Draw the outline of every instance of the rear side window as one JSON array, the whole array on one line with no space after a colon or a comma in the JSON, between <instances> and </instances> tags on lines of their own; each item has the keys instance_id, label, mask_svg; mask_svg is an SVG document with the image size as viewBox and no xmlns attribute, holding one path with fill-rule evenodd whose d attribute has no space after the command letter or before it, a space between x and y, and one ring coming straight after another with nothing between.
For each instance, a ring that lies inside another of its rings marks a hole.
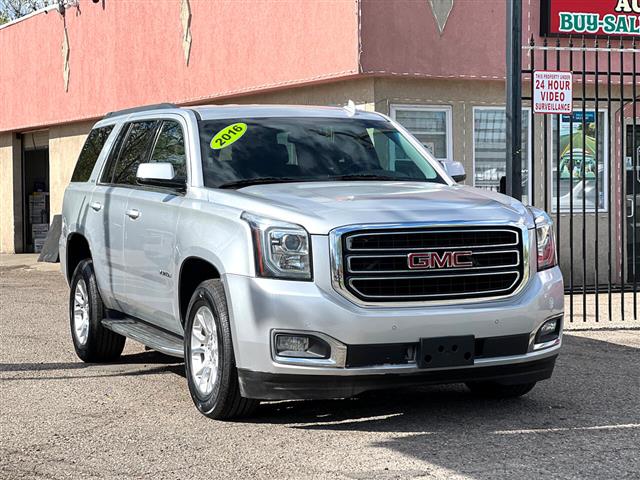
<instances>
[{"instance_id":1,"label":"rear side window","mask_svg":"<svg viewBox=\"0 0 640 480\"><path fill-rule=\"evenodd\" d=\"M80 154L70 182L86 182L88 181L102 149L113 128L113 125L93 129L89 134Z\"/></svg>"},{"instance_id":2,"label":"rear side window","mask_svg":"<svg viewBox=\"0 0 640 480\"><path fill-rule=\"evenodd\" d=\"M159 122L157 121L142 121L140 122L134 122L130 124L120 150L119 155L114 155L112 160L108 166L101 181L104 183L109 183L123 185L137 185L136 178L137 169L140 163L144 163L148 161L152 142Z\"/></svg>"}]
</instances>

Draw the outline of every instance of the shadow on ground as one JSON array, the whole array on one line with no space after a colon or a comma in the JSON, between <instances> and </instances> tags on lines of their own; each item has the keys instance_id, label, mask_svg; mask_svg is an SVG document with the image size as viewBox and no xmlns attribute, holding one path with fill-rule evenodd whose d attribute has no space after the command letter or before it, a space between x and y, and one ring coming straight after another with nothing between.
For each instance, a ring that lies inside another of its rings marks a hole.
<instances>
[{"instance_id":1,"label":"shadow on ground","mask_svg":"<svg viewBox=\"0 0 640 480\"><path fill-rule=\"evenodd\" d=\"M486 480L498 478L640 478L640 349L597 340L567 336L553 379L541 383L528 395L520 399L505 401L474 398L462 385L455 385L373 392L346 400L270 402L262 404L256 417L243 423L247 426L269 424L283 428L320 432L371 435L371 445L417 461L416 465L431 464L453 477ZM43 372L56 371L55 379L163 374L184 376L184 366L175 359L153 352L125 355L116 363L103 365L76 363L1 363L0 373L10 375L12 381L41 380ZM406 478L407 470L395 471L391 468L387 473L359 471L354 478ZM428 476L429 472L418 468L414 476ZM219 423L211 421L210 428L219 428ZM176 388L185 388L181 382Z\"/></svg>"},{"instance_id":2,"label":"shadow on ground","mask_svg":"<svg viewBox=\"0 0 640 480\"><path fill-rule=\"evenodd\" d=\"M0 375L6 378L3 374L14 372L20 373L20 375L12 375L9 379L13 381L46 380L65 380L83 378L92 378L122 376L133 376L163 373L172 373L184 376L184 365L179 359L153 351L146 351L140 353L124 355L116 361L107 363L85 363L80 361L74 362L0 363ZM48 376L40 374L40 372L53 371L60 372L60 374ZM81 375L70 375L68 371L78 371ZM132 366L140 366L141 368L129 368Z\"/></svg>"},{"instance_id":3,"label":"shadow on ground","mask_svg":"<svg viewBox=\"0 0 640 480\"><path fill-rule=\"evenodd\" d=\"M297 429L360 432L384 432L377 446L428 462L475 479L496 479L508 474L509 478L546 476L557 478L640 478L640 349L589 339L567 336L553 379L541 383L528 396L513 400L489 400L476 398L460 385L373 392L348 400L268 403L263 405L255 422L281 424Z\"/></svg>"}]
</instances>

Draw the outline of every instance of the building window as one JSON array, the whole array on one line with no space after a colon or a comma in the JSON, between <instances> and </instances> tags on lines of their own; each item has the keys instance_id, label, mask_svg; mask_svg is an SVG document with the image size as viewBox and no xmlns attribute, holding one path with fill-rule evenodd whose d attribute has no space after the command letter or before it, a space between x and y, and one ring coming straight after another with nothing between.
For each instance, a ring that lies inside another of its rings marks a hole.
<instances>
[{"instance_id":1,"label":"building window","mask_svg":"<svg viewBox=\"0 0 640 480\"><path fill-rule=\"evenodd\" d=\"M607 211L608 173L607 169L608 161L608 116L606 111L599 111L596 130L596 111L587 109L583 122L583 111L576 111L571 115L560 115L559 122L555 118L551 121L553 134L552 139L553 164L552 173L552 211L557 211L558 199L558 181L560 185L560 212L569 211L573 198L573 212L581 212L584 198L585 212L594 212L597 203L599 211ZM596 197L596 177L598 182L598 191ZM558 126L561 131L558 138Z\"/></svg>"},{"instance_id":2,"label":"building window","mask_svg":"<svg viewBox=\"0 0 640 480\"><path fill-rule=\"evenodd\" d=\"M413 134L433 155L437 160L452 160L452 128L451 107L447 106L424 106L402 105L391 105L391 117L393 118Z\"/></svg>"},{"instance_id":3,"label":"building window","mask_svg":"<svg viewBox=\"0 0 640 480\"><path fill-rule=\"evenodd\" d=\"M474 186L495 191L499 191L500 178L506 175L506 112L504 107L475 107L474 112ZM522 194L524 203L529 203L530 193L529 170L531 161L530 116L530 109L523 109L522 124Z\"/></svg>"}]
</instances>

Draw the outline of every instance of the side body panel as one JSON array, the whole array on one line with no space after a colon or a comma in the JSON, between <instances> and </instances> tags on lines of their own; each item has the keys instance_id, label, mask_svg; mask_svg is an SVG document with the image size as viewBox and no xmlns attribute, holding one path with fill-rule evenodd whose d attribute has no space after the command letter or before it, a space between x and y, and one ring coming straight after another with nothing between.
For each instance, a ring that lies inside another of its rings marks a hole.
<instances>
[{"instance_id":1,"label":"side body panel","mask_svg":"<svg viewBox=\"0 0 640 480\"><path fill-rule=\"evenodd\" d=\"M87 238L90 234L85 227L87 218L89 215L90 205L94 185L90 183L73 183L66 188L63 199L61 235L59 241L59 247L60 265L61 271L68 283L69 283L74 272L67 270L67 260L68 258L67 245L71 235L76 234L81 235Z\"/></svg>"},{"instance_id":2,"label":"side body panel","mask_svg":"<svg viewBox=\"0 0 640 480\"><path fill-rule=\"evenodd\" d=\"M93 191L85 223L85 230L90 233L89 242L94 262L94 267L99 288L104 302L108 308L122 310L122 305L119 301L125 291L125 277L124 238L125 214L128 196L132 192L126 188L97 185Z\"/></svg>"},{"instance_id":3,"label":"side body panel","mask_svg":"<svg viewBox=\"0 0 640 480\"><path fill-rule=\"evenodd\" d=\"M182 213L179 220L177 230L177 262L175 268L175 273L178 283L182 273L181 268L185 261L191 258L198 258L206 261L215 267L223 280L225 275L230 273L242 276L254 276L255 270L251 233L248 224L239 217L243 210L212 203L209 199L210 191L203 188L192 188L182 204ZM177 287L174 292L174 303L179 306L179 292ZM227 290L227 300L230 304L229 292ZM234 347L237 335L233 335Z\"/></svg>"},{"instance_id":4,"label":"side body panel","mask_svg":"<svg viewBox=\"0 0 640 480\"><path fill-rule=\"evenodd\" d=\"M178 221L185 199L177 194L140 189L132 189L128 199L127 212L135 211L140 215L136 219L124 214L125 232L125 254L126 290L119 296L125 312L176 333L181 333L180 323L175 321L180 316L174 293L178 290L178 276L175 268L177 255L176 244L176 237L178 229Z\"/></svg>"}]
</instances>

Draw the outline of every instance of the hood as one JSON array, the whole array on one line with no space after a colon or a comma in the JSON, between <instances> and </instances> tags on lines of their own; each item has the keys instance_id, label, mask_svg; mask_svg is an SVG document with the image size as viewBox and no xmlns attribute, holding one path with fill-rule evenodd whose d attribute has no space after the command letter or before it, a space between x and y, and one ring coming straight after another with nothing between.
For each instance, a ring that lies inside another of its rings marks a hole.
<instances>
[{"instance_id":1,"label":"hood","mask_svg":"<svg viewBox=\"0 0 640 480\"><path fill-rule=\"evenodd\" d=\"M523 225L533 229L533 220L527 208L514 199L497 193L459 185L450 186L441 184L418 182L362 181L352 182L335 182L284 183L249 186L231 193L235 199L230 199L229 204L257 214L302 225L312 234L325 234L337 227L355 224L402 223L419 222L470 222L479 224L508 223Z\"/></svg>"}]
</instances>

